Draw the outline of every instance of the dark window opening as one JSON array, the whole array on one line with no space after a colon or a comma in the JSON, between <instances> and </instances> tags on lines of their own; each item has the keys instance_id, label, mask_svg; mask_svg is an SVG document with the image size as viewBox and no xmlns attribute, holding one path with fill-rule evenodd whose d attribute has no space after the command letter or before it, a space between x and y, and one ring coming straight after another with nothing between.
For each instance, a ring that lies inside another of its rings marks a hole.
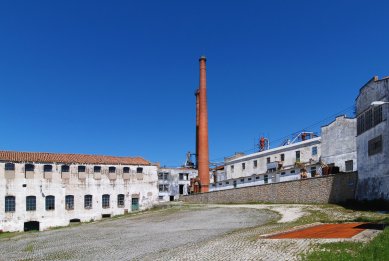
<instances>
[{"instance_id":1,"label":"dark window opening","mask_svg":"<svg viewBox=\"0 0 389 261\"><path fill-rule=\"evenodd\" d=\"M248 181L251 181L252 179L253 178L248 178Z\"/></svg>"},{"instance_id":2,"label":"dark window opening","mask_svg":"<svg viewBox=\"0 0 389 261\"><path fill-rule=\"evenodd\" d=\"M271 161L270 157L267 157L267 163L270 163L270 159Z\"/></svg>"},{"instance_id":3,"label":"dark window opening","mask_svg":"<svg viewBox=\"0 0 389 261\"><path fill-rule=\"evenodd\" d=\"M87 209L92 209L93 205L92 199L92 195L85 195L84 198L84 208Z\"/></svg>"},{"instance_id":4,"label":"dark window opening","mask_svg":"<svg viewBox=\"0 0 389 261\"><path fill-rule=\"evenodd\" d=\"M346 172L353 171L353 160L347 160L349 161L345 161L345 170Z\"/></svg>"},{"instance_id":5,"label":"dark window opening","mask_svg":"<svg viewBox=\"0 0 389 261\"><path fill-rule=\"evenodd\" d=\"M138 167L136 171L138 172L136 173L143 173L143 168L142 167Z\"/></svg>"},{"instance_id":6,"label":"dark window opening","mask_svg":"<svg viewBox=\"0 0 389 261\"><path fill-rule=\"evenodd\" d=\"M124 167L123 169L123 173L129 173L130 172L130 168L128 167Z\"/></svg>"},{"instance_id":7,"label":"dark window opening","mask_svg":"<svg viewBox=\"0 0 389 261\"><path fill-rule=\"evenodd\" d=\"M300 162L300 151L296 151L295 153L296 155L296 162Z\"/></svg>"},{"instance_id":8,"label":"dark window opening","mask_svg":"<svg viewBox=\"0 0 389 261\"><path fill-rule=\"evenodd\" d=\"M242 170L245 170L245 163L242 163Z\"/></svg>"},{"instance_id":9,"label":"dark window opening","mask_svg":"<svg viewBox=\"0 0 389 261\"><path fill-rule=\"evenodd\" d=\"M116 172L116 168L114 167L109 167L109 173L115 173Z\"/></svg>"},{"instance_id":10,"label":"dark window opening","mask_svg":"<svg viewBox=\"0 0 389 261\"><path fill-rule=\"evenodd\" d=\"M15 169L15 164L13 163L5 163L5 170L8 171L14 171Z\"/></svg>"},{"instance_id":11,"label":"dark window opening","mask_svg":"<svg viewBox=\"0 0 389 261\"><path fill-rule=\"evenodd\" d=\"M100 173L101 171L101 166L94 166L94 173Z\"/></svg>"},{"instance_id":12,"label":"dark window opening","mask_svg":"<svg viewBox=\"0 0 389 261\"><path fill-rule=\"evenodd\" d=\"M74 196L72 195L66 195L65 198L65 209L68 210L73 210L74 208Z\"/></svg>"},{"instance_id":13,"label":"dark window opening","mask_svg":"<svg viewBox=\"0 0 389 261\"><path fill-rule=\"evenodd\" d=\"M371 156L382 152L382 135L380 135L368 141L368 155Z\"/></svg>"},{"instance_id":14,"label":"dark window opening","mask_svg":"<svg viewBox=\"0 0 389 261\"><path fill-rule=\"evenodd\" d=\"M27 222L24 222L24 230L25 232L30 231L39 231L40 223L37 221L31 221Z\"/></svg>"},{"instance_id":15,"label":"dark window opening","mask_svg":"<svg viewBox=\"0 0 389 261\"><path fill-rule=\"evenodd\" d=\"M34 171L34 167L36 167L32 164L25 164L25 171Z\"/></svg>"},{"instance_id":16,"label":"dark window opening","mask_svg":"<svg viewBox=\"0 0 389 261\"><path fill-rule=\"evenodd\" d=\"M281 161L284 161L285 159L285 155L283 154L280 155Z\"/></svg>"},{"instance_id":17,"label":"dark window opening","mask_svg":"<svg viewBox=\"0 0 389 261\"><path fill-rule=\"evenodd\" d=\"M15 200L15 196L6 196L5 199L5 212L15 212L15 204L16 206Z\"/></svg>"},{"instance_id":18,"label":"dark window opening","mask_svg":"<svg viewBox=\"0 0 389 261\"><path fill-rule=\"evenodd\" d=\"M52 172L52 165L44 165L44 172Z\"/></svg>"},{"instance_id":19,"label":"dark window opening","mask_svg":"<svg viewBox=\"0 0 389 261\"><path fill-rule=\"evenodd\" d=\"M110 218L111 216L111 214L102 214L102 218Z\"/></svg>"},{"instance_id":20,"label":"dark window opening","mask_svg":"<svg viewBox=\"0 0 389 261\"><path fill-rule=\"evenodd\" d=\"M106 194L105 194L103 195L102 196L102 208L109 208L110 206L110 195Z\"/></svg>"},{"instance_id":21,"label":"dark window opening","mask_svg":"<svg viewBox=\"0 0 389 261\"><path fill-rule=\"evenodd\" d=\"M244 182L244 179L240 179L241 182Z\"/></svg>"},{"instance_id":22,"label":"dark window opening","mask_svg":"<svg viewBox=\"0 0 389 261\"><path fill-rule=\"evenodd\" d=\"M228 181L224 183L227 185L230 183Z\"/></svg>"},{"instance_id":23,"label":"dark window opening","mask_svg":"<svg viewBox=\"0 0 389 261\"><path fill-rule=\"evenodd\" d=\"M257 168L258 164L257 160L254 160L253 163L254 168Z\"/></svg>"},{"instance_id":24,"label":"dark window opening","mask_svg":"<svg viewBox=\"0 0 389 261\"><path fill-rule=\"evenodd\" d=\"M287 173L285 172L281 172L281 175L285 175Z\"/></svg>"},{"instance_id":25,"label":"dark window opening","mask_svg":"<svg viewBox=\"0 0 389 261\"><path fill-rule=\"evenodd\" d=\"M27 196L26 199L26 211L35 211L36 209L36 197L34 196Z\"/></svg>"},{"instance_id":26,"label":"dark window opening","mask_svg":"<svg viewBox=\"0 0 389 261\"><path fill-rule=\"evenodd\" d=\"M85 172L86 168L85 166L78 166L78 172L80 173Z\"/></svg>"},{"instance_id":27,"label":"dark window opening","mask_svg":"<svg viewBox=\"0 0 389 261\"><path fill-rule=\"evenodd\" d=\"M119 194L117 197L118 203L118 207L121 208L125 206L125 195L123 194Z\"/></svg>"},{"instance_id":28,"label":"dark window opening","mask_svg":"<svg viewBox=\"0 0 389 261\"><path fill-rule=\"evenodd\" d=\"M50 196L46 196L45 200L46 206L46 210L54 210L55 208L55 197L51 195Z\"/></svg>"},{"instance_id":29,"label":"dark window opening","mask_svg":"<svg viewBox=\"0 0 389 261\"><path fill-rule=\"evenodd\" d=\"M62 173L69 172L70 167L67 165L62 165L61 167L61 171Z\"/></svg>"},{"instance_id":30,"label":"dark window opening","mask_svg":"<svg viewBox=\"0 0 389 261\"><path fill-rule=\"evenodd\" d=\"M267 184L268 182L268 175L264 175L264 183Z\"/></svg>"},{"instance_id":31,"label":"dark window opening","mask_svg":"<svg viewBox=\"0 0 389 261\"><path fill-rule=\"evenodd\" d=\"M70 223L79 223L82 221L80 219L74 218L76 219L72 219L71 218Z\"/></svg>"}]
</instances>

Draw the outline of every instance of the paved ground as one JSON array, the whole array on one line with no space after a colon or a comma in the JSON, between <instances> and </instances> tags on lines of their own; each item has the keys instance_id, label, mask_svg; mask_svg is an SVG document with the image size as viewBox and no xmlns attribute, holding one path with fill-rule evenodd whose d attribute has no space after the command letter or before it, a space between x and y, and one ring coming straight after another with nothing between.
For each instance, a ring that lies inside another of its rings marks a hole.
<instances>
[{"instance_id":1,"label":"paved ground","mask_svg":"<svg viewBox=\"0 0 389 261\"><path fill-rule=\"evenodd\" d=\"M107 220L94 223L42 232L26 233L13 238L0 240L0 260L119 260L148 259L152 256L159 258L164 257L168 260L170 254L165 252L170 249L174 249L191 244L215 239L219 236L238 229L262 225L280 216L270 211L244 208L200 208L190 209L184 208L150 212L136 216L127 216L119 219Z\"/></svg>"},{"instance_id":2,"label":"paved ground","mask_svg":"<svg viewBox=\"0 0 389 261\"><path fill-rule=\"evenodd\" d=\"M326 242L340 241L337 239L269 239L268 236L280 232L289 230L297 225L301 228L315 225L324 216L329 220L346 220L366 214L342 210L336 207L324 207L312 205L265 205L253 204L251 205L219 205L197 206L180 205L163 210L146 212L133 216L126 216L116 219L109 219L98 222L43 232L26 233L7 239L0 239L0 260L154 260L294 260L298 260L301 253L307 252L316 245ZM372 230L366 230L351 239L341 239L368 241L379 232ZM301 218L305 219L302 223Z\"/></svg>"}]
</instances>

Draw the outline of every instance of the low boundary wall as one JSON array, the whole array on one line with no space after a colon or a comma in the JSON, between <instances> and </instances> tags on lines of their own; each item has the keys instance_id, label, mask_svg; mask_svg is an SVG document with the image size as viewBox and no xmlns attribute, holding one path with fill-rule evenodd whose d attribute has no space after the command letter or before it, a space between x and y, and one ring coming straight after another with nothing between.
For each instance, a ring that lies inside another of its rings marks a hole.
<instances>
[{"instance_id":1,"label":"low boundary wall","mask_svg":"<svg viewBox=\"0 0 389 261\"><path fill-rule=\"evenodd\" d=\"M255 202L278 203L337 203L355 199L355 195L358 177L356 172L351 172L305 179L297 180L246 187L191 195L180 197L182 201L190 203L240 203Z\"/></svg>"}]
</instances>

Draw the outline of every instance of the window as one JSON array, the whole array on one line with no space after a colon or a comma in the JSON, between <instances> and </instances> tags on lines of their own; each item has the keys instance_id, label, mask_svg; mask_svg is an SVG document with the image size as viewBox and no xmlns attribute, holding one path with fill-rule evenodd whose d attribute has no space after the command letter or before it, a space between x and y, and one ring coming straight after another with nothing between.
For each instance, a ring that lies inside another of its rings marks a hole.
<instances>
[{"instance_id":1,"label":"window","mask_svg":"<svg viewBox=\"0 0 389 261\"><path fill-rule=\"evenodd\" d=\"M345 170L346 172L353 171L353 160L347 160L349 161L345 161Z\"/></svg>"},{"instance_id":2,"label":"window","mask_svg":"<svg viewBox=\"0 0 389 261\"><path fill-rule=\"evenodd\" d=\"M285 160L285 154L280 154L280 158L282 162L283 161Z\"/></svg>"},{"instance_id":3,"label":"window","mask_svg":"<svg viewBox=\"0 0 389 261\"><path fill-rule=\"evenodd\" d=\"M300 162L300 151L296 151L295 153L296 155L296 162Z\"/></svg>"},{"instance_id":4,"label":"window","mask_svg":"<svg viewBox=\"0 0 389 261\"><path fill-rule=\"evenodd\" d=\"M5 163L5 170L8 171L14 171L15 169L15 164L13 163Z\"/></svg>"},{"instance_id":5,"label":"window","mask_svg":"<svg viewBox=\"0 0 389 261\"><path fill-rule=\"evenodd\" d=\"M257 168L258 164L257 160L254 160L253 163L253 167L256 168Z\"/></svg>"},{"instance_id":6,"label":"window","mask_svg":"<svg viewBox=\"0 0 389 261\"><path fill-rule=\"evenodd\" d=\"M291 170L290 173L293 174L295 173L295 170Z\"/></svg>"},{"instance_id":7,"label":"window","mask_svg":"<svg viewBox=\"0 0 389 261\"><path fill-rule=\"evenodd\" d=\"M255 177L256 181L257 180L261 178L258 176Z\"/></svg>"},{"instance_id":8,"label":"window","mask_svg":"<svg viewBox=\"0 0 389 261\"><path fill-rule=\"evenodd\" d=\"M315 146L313 147L312 148L312 156L318 155L317 154L317 147Z\"/></svg>"},{"instance_id":9,"label":"window","mask_svg":"<svg viewBox=\"0 0 389 261\"><path fill-rule=\"evenodd\" d=\"M81 173L85 172L86 168L85 166L78 166L78 172Z\"/></svg>"},{"instance_id":10,"label":"window","mask_svg":"<svg viewBox=\"0 0 389 261\"><path fill-rule=\"evenodd\" d=\"M69 172L70 167L67 165L62 165L61 168L61 172L64 173Z\"/></svg>"},{"instance_id":11,"label":"window","mask_svg":"<svg viewBox=\"0 0 389 261\"><path fill-rule=\"evenodd\" d=\"M242 163L242 170L245 170L245 163Z\"/></svg>"},{"instance_id":12,"label":"window","mask_svg":"<svg viewBox=\"0 0 389 261\"><path fill-rule=\"evenodd\" d=\"M267 157L267 163L270 163L270 157Z\"/></svg>"},{"instance_id":13,"label":"window","mask_svg":"<svg viewBox=\"0 0 389 261\"><path fill-rule=\"evenodd\" d=\"M230 183L227 181L224 183L227 185Z\"/></svg>"},{"instance_id":14,"label":"window","mask_svg":"<svg viewBox=\"0 0 389 261\"><path fill-rule=\"evenodd\" d=\"M25 164L25 171L34 171L34 165L32 164Z\"/></svg>"},{"instance_id":15,"label":"window","mask_svg":"<svg viewBox=\"0 0 389 261\"><path fill-rule=\"evenodd\" d=\"M248 181L251 181L252 179L253 178L248 178Z\"/></svg>"},{"instance_id":16,"label":"window","mask_svg":"<svg viewBox=\"0 0 389 261\"><path fill-rule=\"evenodd\" d=\"M94 173L100 173L101 171L101 166L94 166Z\"/></svg>"},{"instance_id":17,"label":"window","mask_svg":"<svg viewBox=\"0 0 389 261\"><path fill-rule=\"evenodd\" d=\"M45 200L46 206L46 210L54 210L55 208L55 197L51 195L47 196L46 196Z\"/></svg>"},{"instance_id":18,"label":"window","mask_svg":"<svg viewBox=\"0 0 389 261\"><path fill-rule=\"evenodd\" d=\"M143 173L143 168L142 167L138 167L136 171L138 171L135 173Z\"/></svg>"},{"instance_id":19,"label":"window","mask_svg":"<svg viewBox=\"0 0 389 261\"><path fill-rule=\"evenodd\" d=\"M163 180L163 173L158 173L158 178L159 180Z\"/></svg>"},{"instance_id":20,"label":"window","mask_svg":"<svg viewBox=\"0 0 389 261\"><path fill-rule=\"evenodd\" d=\"M34 196L27 196L26 199L26 211L35 211L36 209L36 197Z\"/></svg>"},{"instance_id":21,"label":"window","mask_svg":"<svg viewBox=\"0 0 389 261\"><path fill-rule=\"evenodd\" d=\"M15 196L6 196L5 199L5 212L15 212Z\"/></svg>"},{"instance_id":22,"label":"window","mask_svg":"<svg viewBox=\"0 0 389 261\"><path fill-rule=\"evenodd\" d=\"M240 180L243 184L244 180L244 179L240 179Z\"/></svg>"},{"instance_id":23,"label":"window","mask_svg":"<svg viewBox=\"0 0 389 261\"><path fill-rule=\"evenodd\" d=\"M44 165L44 172L52 172L52 165Z\"/></svg>"},{"instance_id":24,"label":"window","mask_svg":"<svg viewBox=\"0 0 389 261\"><path fill-rule=\"evenodd\" d=\"M125 202L124 198L125 200L125 195L123 194L119 194L117 197L117 199L118 207L121 208L125 206Z\"/></svg>"},{"instance_id":25,"label":"window","mask_svg":"<svg viewBox=\"0 0 389 261\"><path fill-rule=\"evenodd\" d=\"M74 208L74 196L72 195L66 195L65 198L65 209L68 210L73 210Z\"/></svg>"},{"instance_id":26,"label":"window","mask_svg":"<svg viewBox=\"0 0 389 261\"><path fill-rule=\"evenodd\" d=\"M161 185L163 184L159 185L159 192L168 192L168 185L167 184L163 185Z\"/></svg>"},{"instance_id":27,"label":"window","mask_svg":"<svg viewBox=\"0 0 389 261\"><path fill-rule=\"evenodd\" d=\"M312 177L316 175L316 167L311 167L311 171L310 172Z\"/></svg>"},{"instance_id":28,"label":"window","mask_svg":"<svg viewBox=\"0 0 389 261\"><path fill-rule=\"evenodd\" d=\"M219 185L221 186L222 184L220 181Z\"/></svg>"},{"instance_id":29,"label":"window","mask_svg":"<svg viewBox=\"0 0 389 261\"><path fill-rule=\"evenodd\" d=\"M378 106L374 108L374 126L380 123L381 121L382 123L382 106Z\"/></svg>"},{"instance_id":30,"label":"window","mask_svg":"<svg viewBox=\"0 0 389 261\"><path fill-rule=\"evenodd\" d=\"M92 195L85 195L84 198L84 208L87 209L92 209L93 204L92 199Z\"/></svg>"},{"instance_id":31,"label":"window","mask_svg":"<svg viewBox=\"0 0 389 261\"><path fill-rule=\"evenodd\" d=\"M358 135L364 132L365 130L365 123L364 114L360 114L362 115L358 116L357 121L357 135Z\"/></svg>"},{"instance_id":32,"label":"window","mask_svg":"<svg viewBox=\"0 0 389 261\"><path fill-rule=\"evenodd\" d=\"M365 130L368 130L373 127L373 109L370 109L365 112Z\"/></svg>"},{"instance_id":33,"label":"window","mask_svg":"<svg viewBox=\"0 0 389 261\"><path fill-rule=\"evenodd\" d=\"M105 208L109 208L110 206L110 195L106 194L102 195L102 207Z\"/></svg>"},{"instance_id":34,"label":"window","mask_svg":"<svg viewBox=\"0 0 389 261\"><path fill-rule=\"evenodd\" d=\"M231 165L231 171L233 174L234 170L234 165Z\"/></svg>"},{"instance_id":35,"label":"window","mask_svg":"<svg viewBox=\"0 0 389 261\"><path fill-rule=\"evenodd\" d=\"M109 173L115 173L116 172L116 168L114 167L109 167Z\"/></svg>"},{"instance_id":36,"label":"window","mask_svg":"<svg viewBox=\"0 0 389 261\"><path fill-rule=\"evenodd\" d=\"M264 175L264 183L267 184L268 182L268 175Z\"/></svg>"},{"instance_id":37,"label":"window","mask_svg":"<svg viewBox=\"0 0 389 261\"><path fill-rule=\"evenodd\" d=\"M368 155L371 156L382 152L382 135L380 135L368 141Z\"/></svg>"},{"instance_id":38,"label":"window","mask_svg":"<svg viewBox=\"0 0 389 261\"><path fill-rule=\"evenodd\" d=\"M129 173L130 172L130 168L128 167L124 167L123 169L123 173Z\"/></svg>"},{"instance_id":39,"label":"window","mask_svg":"<svg viewBox=\"0 0 389 261\"><path fill-rule=\"evenodd\" d=\"M287 173L285 172L281 172L281 175L285 175Z\"/></svg>"}]
</instances>

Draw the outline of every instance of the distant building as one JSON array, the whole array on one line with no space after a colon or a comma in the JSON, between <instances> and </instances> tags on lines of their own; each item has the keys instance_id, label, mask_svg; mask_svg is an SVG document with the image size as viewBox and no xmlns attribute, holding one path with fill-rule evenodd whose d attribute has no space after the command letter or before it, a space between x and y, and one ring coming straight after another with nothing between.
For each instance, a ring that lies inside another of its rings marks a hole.
<instances>
[{"instance_id":1,"label":"distant building","mask_svg":"<svg viewBox=\"0 0 389 261\"><path fill-rule=\"evenodd\" d=\"M178 200L181 195L188 195L190 190L190 179L197 177L198 171L194 169L190 168L159 168L158 171L158 186L159 192L158 196L160 201L171 201Z\"/></svg>"},{"instance_id":2,"label":"distant building","mask_svg":"<svg viewBox=\"0 0 389 261\"><path fill-rule=\"evenodd\" d=\"M76 154L41 153L0 151L0 231L44 230L51 227L67 225L71 222L89 221L124 214L128 212L150 208L156 203L158 198L157 181L157 167L142 158L120 157Z\"/></svg>"},{"instance_id":3,"label":"distant building","mask_svg":"<svg viewBox=\"0 0 389 261\"><path fill-rule=\"evenodd\" d=\"M331 166L335 166L339 167L339 172L349 172L357 170L357 160L356 137L356 118L347 118L345 115L337 117L334 121L325 126L321 126L321 161L325 164Z\"/></svg>"},{"instance_id":4,"label":"distant building","mask_svg":"<svg viewBox=\"0 0 389 261\"><path fill-rule=\"evenodd\" d=\"M360 89L359 94L356 100L357 126L357 136L358 178L358 183L357 198L370 200L375 199L384 199L389 200L389 123L388 119L389 111L389 77L379 80L378 77L374 77ZM377 106L371 106L374 101L382 101L387 103Z\"/></svg>"}]
</instances>

